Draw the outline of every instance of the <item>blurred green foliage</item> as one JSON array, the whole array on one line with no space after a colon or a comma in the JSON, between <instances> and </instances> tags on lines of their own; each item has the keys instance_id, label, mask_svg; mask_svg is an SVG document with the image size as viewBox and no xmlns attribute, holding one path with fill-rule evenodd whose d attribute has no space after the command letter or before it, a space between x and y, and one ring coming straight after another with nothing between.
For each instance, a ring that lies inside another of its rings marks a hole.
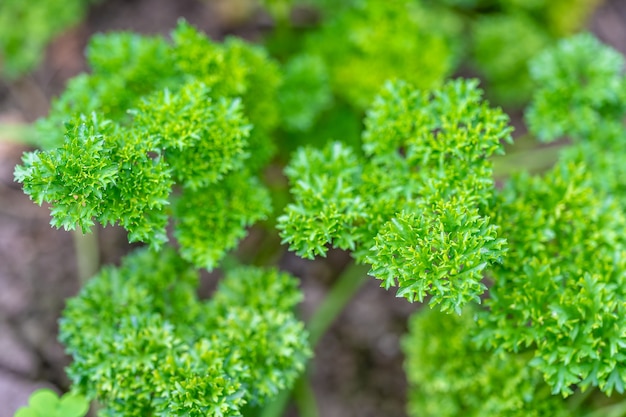
<instances>
[{"instance_id":1,"label":"blurred green foliage","mask_svg":"<svg viewBox=\"0 0 626 417\"><path fill-rule=\"evenodd\" d=\"M329 66L335 93L361 110L370 102L382 81L396 78L408 81L422 88L435 87L441 78L461 68L469 68L485 78L489 97L508 105L522 106L530 98L531 84L528 72L528 62L534 55L560 38L574 33L582 28L600 0L451 0L445 1L423 0L394 0L390 1L354 0L339 3L322 0L302 0L294 3L320 10L322 17L320 27L306 32L302 41L298 32L289 33L292 45L303 45L307 52L321 54ZM285 8L288 2L281 2Z\"/></svg>"},{"instance_id":2,"label":"blurred green foliage","mask_svg":"<svg viewBox=\"0 0 626 417\"><path fill-rule=\"evenodd\" d=\"M546 416L563 417L572 415L562 399L551 395L549 387L543 382L539 372L528 366L528 356L488 351L480 348L472 338L477 326L475 318L476 309L467 307L461 315L452 315L426 309L410 318L409 331L402 344L407 358L405 364L409 384L414 387L408 393L408 415L419 417L493 416L522 417L530 416L539 417Z\"/></svg>"},{"instance_id":3,"label":"blurred green foliage","mask_svg":"<svg viewBox=\"0 0 626 417\"><path fill-rule=\"evenodd\" d=\"M89 410L89 401L83 396L73 393L67 393L60 398L56 393L49 389L39 389L31 394L28 406L19 408L13 417L84 417Z\"/></svg>"},{"instance_id":4,"label":"blurred green foliage","mask_svg":"<svg viewBox=\"0 0 626 417\"><path fill-rule=\"evenodd\" d=\"M1 0L0 5L0 76L12 79L17 78L34 69L42 60L45 48L51 40L69 27L79 23L86 13L87 6L94 0L40 0L35 3L21 0Z\"/></svg>"}]
</instances>

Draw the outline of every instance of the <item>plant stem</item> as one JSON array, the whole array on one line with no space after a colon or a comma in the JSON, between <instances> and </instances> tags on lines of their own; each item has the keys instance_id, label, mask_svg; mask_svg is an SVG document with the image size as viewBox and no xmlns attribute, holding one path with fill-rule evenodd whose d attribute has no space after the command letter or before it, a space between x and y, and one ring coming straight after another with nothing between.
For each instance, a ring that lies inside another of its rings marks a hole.
<instances>
[{"instance_id":1,"label":"plant stem","mask_svg":"<svg viewBox=\"0 0 626 417\"><path fill-rule=\"evenodd\" d=\"M622 401L615 404L609 405L595 410L583 416L585 417L622 417L626 416L626 401Z\"/></svg>"},{"instance_id":2,"label":"plant stem","mask_svg":"<svg viewBox=\"0 0 626 417\"><path fill-rule=\"evenodd\" d=\"M90 233L84 234L81 231L77 230L72 231L76 257L78 278L82 288L83 285L99 270L99 249L97 232L94 227Z\"/></svg>"},{"instance_id":3,"label":"plant stem","mask_svg":"<svg viewBox=\"0 0 626 417\"><path fill-rule=\"evenodd\" d=\"M287 390L283 390L266 405L263 409L259 415L259 417L280 417L285 409L290 398L291 391Z\"/></svg>"},{"instance_id":4,"label":"plant stem","mask_svg":"<svg viewBox=\"0 0 626 417\"><path fill-rule=\"evenodd\" d=\"M264 230L264 235L259 245L259 249L256 253L251 264L259 266L266 266L275 264L284 250L281 244L281 240L278 234L270 231Z\"/></svg>"},{"instance_id":5,"label":"plant stem","mask_svg":"<svg viewBox=\"0 0 626 417\"><path fill-rule=\"evenodd\" d=\"M582 405L591 395L596 390L592 388L589 388L585 391L579 391L575 392L573 396L569 399L567 403L571 411L575 411L579 410Z\"/></svg>"},{"instance_id":6,"label":"plant stem","mask_svg":"<svg viewBox=\"0 0 626 417\"><path fill-rule=\"evenodd\" d=\"M310 382L305 372L305 374L299 378L294 387L293 391L293 395L300 417L318 417L320 416L315 397L315 396Z\"/></svg>"},{"instance_id":7,"label":"plant stem","mask_svg":"<svg viewBox=\"0 0 626 417\"><path fill-rule=\"evenodd\" d=\"M353 262L344 270L338 280L315 311L308 324L311 347L315 347L327 329L332 323L364 282L367 272L371 266L357 264Z\"/></svg>"},{"instance_id":8,"label":"plant stem","mask_svg":"<svg viewBox=\"0 0 626 417\"><path fill-rule=\"evenodd\" d=\"M564 147L555 145L556 146L545 147L511 153L506 155L493 158L494 176L498 179L502 179L508 177L513 173L525 170L534 173L544 171L551 167L558 160L558 156Z\"/></svg>"}]
</instances>

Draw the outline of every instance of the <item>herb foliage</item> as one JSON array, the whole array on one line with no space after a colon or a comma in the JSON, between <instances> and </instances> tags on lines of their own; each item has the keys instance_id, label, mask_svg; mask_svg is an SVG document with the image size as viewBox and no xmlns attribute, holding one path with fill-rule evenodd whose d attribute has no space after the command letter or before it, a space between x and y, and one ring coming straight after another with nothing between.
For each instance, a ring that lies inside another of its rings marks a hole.
<instances>
[{"instance_id":1,"label":"herb foliage","mask_svg":"<svg viewBox=\"0 0 626 417\"><path fill-rule=\"evenodd\" d=\"M322 25L294 41L302 50L273 38L268 47L285 61L272 59L265 49L232 38L219 45L181 21L170 40L127 33L97 35L90 44L87 53L92 72L72 79L65 93L54 102L49 117L38 123L43 150L27 153L14 175L37 204L50 203L53 226L88 231L95 223L122 225L130 239L149 246L129 255L118 268L106 267L67 306L61 324L61 339L75 360L68 370L75 391L103 403L103 416L217 415L224 416L252 415L271 399L292 387L312 353L307 332L293 310L302 297L294 278L277 270L222 261L255 223L267 219L278 228L283 243L303 258L325 256L332 247L350 251L356 263L370 266L368 273L409 301L427 302L432 308L416 311L403 344L410 390L408 411L415 416L495 415L582 415L599 402L624 391L626 332L626 260L624 172L626 94L623 57L586 33L553 43L574 29L557 18L563 2L476 1L416 2L415 0L348 2L333 15L325 2L314 2L327 16ZM493 160L511 142L512 129L505 111L488 103L476 79L446 79L460 62L466 62L459 34L471 29L472 62L481 68L496 99L533 97L525 116L532 135L545 142L569 138L554 167L541 174L518 173L496 185ZM284 161L292 200L281 208L276 189L266 185L263 173L270 163ZM197 299L198 269L223 268L226 275L210 301ZM503 27L526 32L523 49L492 59ZM441 29L432 32L428 16L443 15ZM493 11L475 20L467 18L483 7ZM281 1L267 5L277 14L285 14ZM527 57L552 44L532 61L525 73ZM577 10L586 10L593 1L577 1ZM545 33L538 30L538 22L550 22ZM595 396L574 400L594 388ZM384 22L372 32L372 21Z\"/></svg>"}]
</instances>

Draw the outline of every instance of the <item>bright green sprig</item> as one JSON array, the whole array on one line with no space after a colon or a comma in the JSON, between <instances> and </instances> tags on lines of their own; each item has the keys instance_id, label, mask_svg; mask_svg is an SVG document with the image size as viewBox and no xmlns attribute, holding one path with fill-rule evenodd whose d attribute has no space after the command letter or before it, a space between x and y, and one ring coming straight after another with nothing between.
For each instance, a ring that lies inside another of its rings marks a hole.
<instances>
[{"instance_id":1,"label":"bright green sprig","mask_svg":"<svg viewBox=\"0 0 626 417\"><path fill-rule=\"evenodd\" d=\"M221 45L213 42L189 25L182 22L172 34L174 43L172 53L175 57L175 66L183 76L197 79L209 86L215 97L240 97L246 115L254 127L248 139L251 156L246 163L250 169L262 167L269 161L275 150L269 135L280 123L280 111L278 105L278 89L282 81L279 66L268 57L264 49L247 43L235 38L229 38Z\"/></svg>"},{"instance_id":2,"label":"bright green sprig","mask_svg":"<svg viewBox=\"0 0 626 417\"><path fill-rule=\"evenodd\" d=\"M278 224L284 243L288 243L300 256L312 259L316 256L324 256L328 249L327 245L332 244L345 249L355 249L355 237L350 231L355 228L356 224L366 218L365 196L358 195L356 184L359 180L362 171L357 156L348 148L337 142L321 150L305 148L299 150L285 171L293 185L291 191L297 203L288 205L285 214L278 219Z\"/></svg>"},{"instance_id":3,"label":"bright green sprig","mask_svg":"<svg viewBox=\"0 0 626 417\"><path fill-rule=\"evenodd\" d=\"M626 379L625 357L622 352L626 344L626 328L623 318L626 314L626 240L623 235L626 220L616 204L594 189L584 166L562 162L544 177L519 176L512 180L499 198L496 220L509 242L509 252L501 265L493 266L490 275L494 280L487 303L489 310L482 315L483 327L477 337L484 344L506 351L534 350L533 366L540 370L555 393L571 394L573 384L583 388L597 386L609 395L613 391L623 392Z\"/></svg>"},{"instance_id":4,"label":"bright green sprig","mask_svg":"<svg viewBox=\"0 0 626 417\"><path fill-rule=\"evenodd\" d=\"M149 94L182 84L181 74L177 72L171 48L163 38L143 36L132 33L121 32L96 35L90 39L86 52L88 64L92 69L91 74L81 74L70 80L63 94L52 102L49 117L37 121L38 133L38 142L45 150L62 145L64 138L63 124L70 118L77 114L90 114L95 111L103 118L119 121L127 120L127 110L134 108Z\"/></svg>"},{"instance_id":5,"label":"bright green sprig","mask_svg":"<svg viewBox=\"0 0 626 417\"><path fill-rule=\"evenodd\" d=\"M480 302L479 296L487 289L481 281L485 268L491 264L499 261L504 248L502 239L497 237L497 229L475 210L469 211L462 200L454 198L448 201L442 201L426 207L417 207L418 211L414 213L402 212L383 226L375 240L372 250L375 254L368 258L372 265L371 275L383 280L383 286L387 289L393 286L399 286L398 296L403 296L412 302L416 300L422 302L428 295L432 295L430 302L432 306L441 304L443 310L453 309L458 312L460 307L470 301Z\"/></svg>"},{"instance_id":6,"label":"bright green sprig","mask_svg":"<svg viewBox=\"0 0 626 417\"><path fill-rule=\"evenodd\" d=\"M427 294L433 295L431 305L440 304L441 309L460 312L460 307L470 300L480 301L478 297L485 289L481 281L485 267L500 260L504 249L504 241L498 237L497 229L481 211L487 206L493 189L492 168L486 157L501 151L500 141L509 140L510 129L505 114L481 102L481 94L474 81L455 81L447 84L430 95L413 93L405 88L389 88L375 103L366 120L368 131L364 134L365 150L372 149L375 158L384 158L399 147L405 151L409 167L405 193L410 196L393 219L379 230L367 260L373 267L371 274L384 281L384 286L388 288L397 280L398 294L412 301L416 299L422 301ZM386 107L386 98L392 104Z\"/></svg>"},{"instance_id":7,"label":"bright green sprig","mask_svg":"<svg viewBox=\"0 0 626 417\"><path fill-rule=\"evenodd\" d=\"M467 308L461 316L444 314L436 311L422 310L412 317L409 324L409 332L402 343L407 359L405 367L410 386L408 412L413 417L455 417L460 415L472 417L492 416L499 417L553 416L557 417L574 416L560 398L551 396L549 387L542 381L540 372L528 366L528 356L508 353L495 353L483 350L473 342L472 337L477 328L474 310Z\"/></svg>"},{"instance_id":8,"label":"bright green sprig","mask_svg":"<svg viewBox=\"0 0 626 417\"><path fill-rule=\"evenodd\" d=\"M255 140L252 147L267 158L272 154L271 144L263 142L265 135L277 126L279 119L279 110L277 104L277 91L281 78L278 65L267 57L263 49L248 44L236 39L229 39L223 44L217 44L182 20L172 34L172 45L163 38L139 35L132 33L112 33L93 37L87 49L87 59L93 73L80 75L70 81L66 90L53 104L49 117L39 122L42 142L46 147L58 146L64 139L57 131L72 114L89 114L95 111L114 121L123 121L127 119L127 111L137 107L146 96L167 89L174 95L189 81L196 81L204 84L210 89L212 97L240 98L248 118L255 127L253 135L259 135L258 144Z\"/></svg>"},{"instance_id":9,"label":"bright green sprig","mask_svg":"<svg viewBox=\"0 0 626 417\"><path fill-rule=\"evenodd\" d=\"M364 156L360 157L343 145L335 143L322 150L305 149L298 152L286 170L291 183L295 202L288 206L278 225L285 242L301 256L325 255L328 245L352 250L357 261L372 264L371 274L382 280L385 287L399 286L398 295L413 301L432 295L431 303L446 311L458 311L468 300L478 300L485 288L481 281L484 268L500 259L504 251L504 241L498 237L497 228L485 215L493 190L492 167L487 157L501 151L501 141L510 140L507 118L501 110L488 107L483 101L476 82L456 80L431 93L420 91L403 82L388 83L368 113L363 141Z\"/></svg>"},{"instance_id":10,"label":"bright green sprig","mask_svg":"<svg viewBox=\"0 0 626 417\"><path fill-rule=\"evenodd\" d=\"M190 82L175 94L165 90L142 102L137 109L132 111L137 128L147 141L156 141L172 171L176 183L193 190L217 183L227 173L243 169L244 162L249 156L247 146L251 128L244 116L240 100L221 97L217 99L211 98L211 91L199 82Z\"/></svg>"},{"instance_id":11,"label":"bright green sprig","mask_svg":"<svg viewBox=\"0 0 626 417\"><path fill-rule=\"evenodd\" d=\"M182 21L172 35L172 45L160 37L147 37L126 33L99 35L93 39L88 49L88 58L94 73L80 76L71 82L66 92L54 103L49 117L39 123L43 142L48 151L25 154L24 165L16 169L16 179L24 184L25 191L39 204L49 202L52 206L53 225L71 230L78 226L85 232L96 222L103 224L119 224L129 232L129 240L146 242L156 248L167 241L166 226L172 213L177 226L176 233L185 258L201 266L213 268L226 251L234 247L245 234L245 228L266 215L270 211L268 193L256 176L257 171L267 163L274 150L269 135L277 126L280 114L276 97L280 81L279 66L270 60L262 50L233 39L222 45L216 44ZM189 208L189 203L210 205L206 211ZM242 190L254 196L247 205ZM64 138L60 127L69 120ZM168 206L173 200L178 201L173 211ZM236 171L238 180L229 179Z\"/></svg>"},{"instance_id":12,"label":"bright green sprig","mask_svg":"<svg viewBox=\"0 0 626 417\"><path fill-rule=\"evenodd\" d=\"M411 392L414 415L444 414L493 415L579 415L581 409L565 410L558 400L549 398L548 391L565 396L595 387L607 394L624 392L626 331L623 318L625 314L626 242L623 235L626 219L623 214L623 182L617 175L622 166L618 162L623 152L623 132L620 115L615 120L615 106L593 108L592 102L569 97L570 112L592 112L605 123L592 133L571 130L577 143L565 152L555 167L543 176L520 175L513 177L486 207L491 222L499 227L498 234L507 240L508 253L499 261L486 266L484 272L491 283L485 309L477 310L465 319L452 316L433 317L434 313L422 313L415 318L410 341L406 345L408 362L407 373L416 388ZM541 67L544 72L539 96L557 84L553 91L575 92L582 73L594 79L582 77L586 82L602 86L613 72L594 71L593 51L600 56L612 56L607 50L583 36L561 44L554 50L544 53L541 59L554 65ZM582 48L587 49L575 59L576 65L555 59L571 47ZM566 115L564 111L541 115L543 125L560 121L552 118ZM394 255L386 262L405 268L416 268ZM466 367L474 361L480 367L478 372ZM494 385L509 393L503 396L493 390ZM490 379L497 374L499 382L485 378L488 369ZM460 332L465 334L462 342L454 338ZM549 407L539 412L538 404ZM416 234L407 232L402 237Z\"/></svg>"},{"instance_id":13,"label":"bright green sprig","mask_svg":"<svg viewBox=\"0 0 626 417\"><path fill-rule=\"evenodd\" d=\"M195 295L198 278L196 272L173 251L167 249L158 253L142 250L126 258L120 268L107 268L89 282L78 297L70 300L63 316L61 327L61 339L75 360L67 371L76 389L90 398L96 398L104 407L103 416L210 415L239 416L245 403L258 404L290 385L303 370L306 359L310 356L306 332L293 313L294 306L301 298L295 280L288 275L271 270L240 268L230 271L220 285L213 300L201 303Z\"/></svg>"},{"instance_id":14,"label":"bright green sprig","mask_svg":"<svg viewBox=\"0 0 626 417\"><path fill-rule=\"evenodd\" d=\"M146 241L157 247L166 240L167 215L165 211L174 184L179 183L192 191L214 183L228 172L242 167L249 128L236 100L221 99L213 102L206 87L196 82L186 84L175 97L166 90L147 99L133 113L133 122L129 125L117 125L110 121L99 122L95 116L69 126L64 144L51 151L28 154L24 159L24 166L16 169L16 179L24 183L24 188L39 205L48 200L53 202L53 225L72 229L77 223L85 231L94 224L93 218L104 224L118 223L128 230L130 241Z\"/></svg>"},{"instance_id":15,"label":"bright green sprig","mask_svg":"<svg viewBox=\"0 0 626 417\"><path fill-rule=\"evenodd\" d=\"M511 129L508 125L508 117L499 109L490 107L482 99L482 91L478 89L476 80L455 80L429 93L419 92L401 82L387 85L368 113L365 123L366 130L363 136L364 151L374 159L394 156L401 152L405 152L407 161L412 168L409 183L416 187L414 193L433 194L433 198L446 198L459 193L470 192L465 197L485 204L492 192L492 166L486 157L502 152L501 141L511 141Z\"/></svg>"},{"instance_id":16,"label":"bright green sprig","mask_svg":"<svg viewBox=\"0 0 626 417\"><path fill-rule=\"evenodd\" d=\"M251 176L245 172L235 173L229 175L217 184L204 188L184 190L181 195L176 198L173 208L175 222L174 233L180 246L181 257L210 270L216 267L218 262L223 256L225 251L233 249L246 234L246 227L250 226L259 220L265 219L267 215L271 210L271 200L268 192L256 177Z\"/></svg>"},{"instance_id":17,"label":"bright green sprig","mask_svg":"<svg viewBox=\"0 0 626 417\"><path fill-rule=\"evenodd\" d=\"M158 150L147 141L143 141L133 132L126 132L110 121L101 121L94 115L90 118L84 118L68 123L66 133L67 139L62 146L52 151L28 153L23 158L24 165L16 168L16 179L24 184L24 189L38 205L46 201L53 202L51 223L55 226L73 230L77 225L85 231L94 225L94 219L104 224L119 222L131 233L131 240L147 240L157 245L163 241L166 218L163 214L172 184L169 169L161 158L152 159L148 154Z\"/></svg>"}]
</instances>

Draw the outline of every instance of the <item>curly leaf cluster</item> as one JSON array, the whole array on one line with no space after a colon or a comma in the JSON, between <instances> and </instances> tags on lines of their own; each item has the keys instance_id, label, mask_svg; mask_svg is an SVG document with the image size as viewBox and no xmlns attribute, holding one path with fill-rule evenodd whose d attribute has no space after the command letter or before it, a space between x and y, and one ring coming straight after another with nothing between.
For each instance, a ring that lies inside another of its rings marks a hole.
<instances>
[{"instance_id":1,"label":"curly leaf cluster","mask_svg":"<svg viewBox=\"0 0 626 417\"><path fill-rule=\"evenodd\" d=\"M171 48L162 37L141 36L133 33L120 32L96 35L91 38L86 50L87 62L92 69L91 74L83 73L69 80L65 91L57 99L53 100L48 117L37 121L38 134L37 143L45 149L59 147L64 141L64 124L77 114L87 115L96 112L103 118L118 121L125 121L128 116L127 111L137 106L145 96L183 83L177 71Z\"/></svg>"},{"instance_id":2,"label":"curly leaf cluster","mask_svg":"<svg viewBox=\"0 0 626 417\"><path fill-rule=\"evenodd\" d=\"M375 0L359 1L352 7L348 7L331 16L321 29L308 39L307 51L312 54L321 56L329 68L333 90L340 97L346 100L356 108L365 108L371 101L384 81L392 77L406 80L422 88L436 87L452 69L452 51L445 39L432 31L423 20L421 6L416 2L409 0L379 1Z\"/></svg>"},{"instance_id":3,"label":"curly leaf cluster","mask_svg":"<svg viewBox=\"0 0 626 417\"><path fill-rule=\"evenodd\" d=\"M481 17L474 24L472 30L472 61L488 81L490 88L490 94L507 103L520 103L526 101L532 89L532 82L528 70L528 60L553 41L549 34L545 31L543 23L536 21L528 13L512 13L500 13Z\"/></svg>"},{"instance_id":4,"label":"curly leaf cluster","mask_svg":"<svg viewBox=\"0 0 626 417\"><path fill-rule=\"evenodd\" d=\"M192 191L219 182L227 173L243 169L245 161L248 157L247 142L251 128L244 116L240 100L221 97L214 100L209 89L201 83L190 82L174 95L168 89L158 93L150 99L143 101L133 112L135 125L132 130L141 130L145 141L156 141L159 149L165 156L176 183Z\"/></svg>"},{"instance_id":5,"label":"curly leaf cluster","mask_svg":"<svg viewBox=\"0 0 626 417\"><path fill-rule=\"evenodd\" d=\"M63 141L62 125L73 115L97 112L105 118L121 122L128 118L128 110L136 108L147 95L169 89L174 96L187 82L194 80L202 83L210 89L213 97L238 98L242 100L247 115L260 138L276 127L279 121L279 110L277 104L277 90L281 80L278 64L269 59L263 49L248 44L236 39L229 39L223 44L216 43L182 20L171 35L172 43L161 37L140 35L124 32L103 34L92 37L87 48L87 61L92 70L91 74L82 74L69 81L66 91L53 102L49 117L38 122L40 135L39 142L47 148L59 146ZM271 145L258 143L260 152L271 156Z\"/></svg>"},{"instance_id":6,"label":"curly leaf cluster","mask_svg":"<svg viewBox=\"0 0 626 417\"><path fill-rule=\"evenodd\" d=\"M562 162L543 177L518 176L513 179L499 197L496 219L509 243L509 252L501 265L496 265L490 270L493 283L487 304L489 311L482 315L483 327L478 337L484 344L508 351L532 351L534 358L531 364L541 371L555 393L571 394L573 384L582 387L597 386L609 395L612 391L623 392L626 379L624 348L626 344L626 274L626 239L623 234L626 224L626 219L616 204L592 188L585 166Z\"/></svg>"},{"instance_id":7,"label":"curly leaf cluster","mask_svg":"<svg viewBox=\"0 0 626 417\"><path fill-rule=\"evenodd\" d=\"M444 202L439 202L424 208L420 214L402 212L383 226L375 240L373 250L376 254L369 257L373 267L370 274L382 280L384 287L399 286L398 296L403 296L412 302L416 300L423 301L427 295L432 295L430 302L433 306L440 304L443 310L453 309L458 312L460 307L469 301L481 302L479 297L487 288L480 282L485 268L492 263L499 261L503 248L503 241L497 237L496 228L475 210L469 211L462 201L454 199Z\"/></svg>"},{"instance_id":8,"label":"curly leaf cluster","mask_svg":"<svg viewBox=\"0 0 626 417\"><path fill-rule=\"evenodd\" d=\"M563 136L569 136L576 144L564 152L563 158L578 164L584 164L591 173L593 188L606 193L619 202L623 211L626 206L626 167L622 160L626 150L626 132L623 121L626 111L626 80L624 76L625 62L620 53L601 43L588 33L565 40L554 48L547 50L534 60L532 67L537 86L536 94L527 112L526 117L532 131L542 140L551 141Z\"/></svg>"},{"instance_id":9,"label":"curly leaf cluster","mask_svg":"<svg viewBox=\"0 0 626 417\"><path fill-rule=\"evenodd\" d=\"M73 79L66 92L54 103L49 117L38 124L47 150L27 153L15 173L16 179L24 184L24 190L39 204L52 203L52 225L69 229L79 227L85 232L96 223L119 224L129 232L129 240L147 242L156 249L167 240L166 227L172 214L183 257L199 266L211 268L245 235L245 228L270 212L269 194L256 176L258 169L266 164L273 151L269 135L276 126L280 115L276 97L280 78L277 64L269 60L263 51L233 39L222 46L214 43L182 21L172 35L173 45L159 37L147 37L126 33L95 36L88 49L88 58L94 73ZM207 210L196 210L207 203Z\"/></svg>"},{"instance_id":10,"label":"curly leaf cluster","mask_svg":"<svg viewBox=\"0 0 626 417\"><path fill-rule=\"evenodd\" d=\"M278 225L284 243L288 243L299 256L312 259L317 255L324 256L328 249L326 245L331 243L343 249L355 249L357 235L350 231L355 228L355 224L367 216L366 196L360 196L355 185L360 181L361 171L360 161L352 150L335 141L323 150L317 150L310 148L300 148L285 171L292 184L291 192L296 202L286 207L286 214L280 217Z\"/></svg>"},{"instance_id":11,"label":"curly leaf cluster","mask_svg":"<svg viewBox=\"0 0 626 417\"><path fill-rule=\"evenodd\" d=\"M219 183L208 187L193 190L187 189L176 199L173 206L174 224L174 234L180 246L179 251L184 258L210 270L217 266L218 261L223 257L224 251L235 248L237 244L246 234L246 228L259 220L264 220L271 206L270 194L256 177L247 175L245 171L230 174Z\"/></svg>"},{"instance_id":12,"label":"curly leaf cluster","mask_svg":"<svg viewBox=\"0 0 626 417\"><path fill-rule=\"evenodd\" d=\"M446 311L458 311L463 304L478 297L486 289L481 282L483 269L501 258L505 242L498 237L497 228L485 214L493 190L492 167L487 157L501 151L501 141L510 140L506 114L485 104L475 81L456 80L430 93L418 90L404 82L388 83L368 113L363 141L364 156L360 156L344 145L335 142L322 150L301 149L286 169L295 202L288 206L278 225L284 241L301 256L310 257L324 255L330 246L353 250L357 261L372 264L371 274L382 280L385 287L399 286L398 295L414 302L432 294L431 303Z\"/></svg>"},{"instance_id":13,"label":"curly leaf cluster","mask_svg":"<svg viewBox=\"0 0 626 417\"><path fill-rule=\"evenodd\" d=\"M620 53L601 43L589 33L562 40L556 47L545 51L534 59L531 64L531 75L538 87L534 95L532 103L526 114L527 123L532 132L543 141L552 141L563 136L569 136L575 139L602 137L613 128L614 123L621 124L621 119L626 113L626 83L623 75L624 59Z\"/></svg>"},{"instance_id":14,"label":"curly leaf cluster","mask_svg":"<svg viewBox=\"0 0 626 417\"><path fill-rule=\"evenodd\" d=\"M181 24L172 34L174 45L172 53L175 57L176 67L185 77L197 78L210 87L219 96L240 97L247 116L254 127L248 140L252 157L248 159L247 164L249 168L259 168L269 161L275 150L269 135L280 123L280 110L278 104L278 90L282 81L278 65L269 59L265 50L235 38L227 38L223 44L216 44L189 25Z\"/></svg>"},{"instance_id":15,"label":"curly leaf cluster","mask_svg":"<svg viewBox=\"0 0 626 417\"><path fill-rule=\"evenodd\" d=\"M284 273L243 266L230 271L220 284L214 299L201 303L195 294L198 278L195 270L172 250L157 252L142 250L126 258L120 268L107 268L91 280L76 298L69 301L61 322L61 339L75 360L67 370L76 390L91 398L96 398L105 408L100 412L106 416L203 416L208 415L239 416L244 404L260 404L291 384L303 370L307 359L311 354L303 324L294 317L293 308L301 299L296 280Z\"/></svg>"},{"instance_id":16,"label":"curly leaf cluster","mask_svg":"<svg viewBox=\"0 0 626 417\"><path fill-rule=\"evenodd\" d=\"M212 268L225 250L232 248L245 232L245 227L264 216L270 205L267 193L252 175L239 174L247 155L246 142L250 127L243 114L238 100L212 99L208 88L197 82L190 82L175 95L166 90L147 98L132 113L132 123L122 125L109 121L99 121L95 116L69 124L64 144L52 150L27 154L24 159L24 165L16 169L16 178L24 184L24 188L38 204L48 201L53 202L52 225L71 229L78 225L85 231L97 221L103 224L118 223L128 230L130 241L145 241L157 248L168 239L165 230L169 214L167 210L175 183L182 185L184 190L177 207L187 207L190 201L201 203L219 199L219 203L213 203L210 210L173 210L188 238L180 240L181 252L198 265ZM241 191L253 192L250 186L239 188L240 183L252 183L261 190L254 202L237 211L231 210L241 199ZM188 237L190 229L203 229L203 236ZM226 175L236 171L240 182L225 179ZM206 228L219 221L225 225L218 230ZM206 230L211 230L212 236L206 238Z\"/></svg>"},{"instance_id":17,"label":"curly leaf cluster","mask_svg":"<svg viewBox=\"0 0 626 417\"><path fill-rule=\"evenodd\" d=\"M549 387L544 383L539 372L528 365L528 359L525 355L488 352L478 347L471 338L476 328L474 309L466 309L462 315L450 315L430 310L422 310L410 319L409 332L402 344L406 357L405 368L409 382L408 407L409 415L417 417L455 417L460 415L474 417L490 416L497 417L555 416L562 417L573 415L560 398L551 396Z\"/></svg>"}]
</instances>

